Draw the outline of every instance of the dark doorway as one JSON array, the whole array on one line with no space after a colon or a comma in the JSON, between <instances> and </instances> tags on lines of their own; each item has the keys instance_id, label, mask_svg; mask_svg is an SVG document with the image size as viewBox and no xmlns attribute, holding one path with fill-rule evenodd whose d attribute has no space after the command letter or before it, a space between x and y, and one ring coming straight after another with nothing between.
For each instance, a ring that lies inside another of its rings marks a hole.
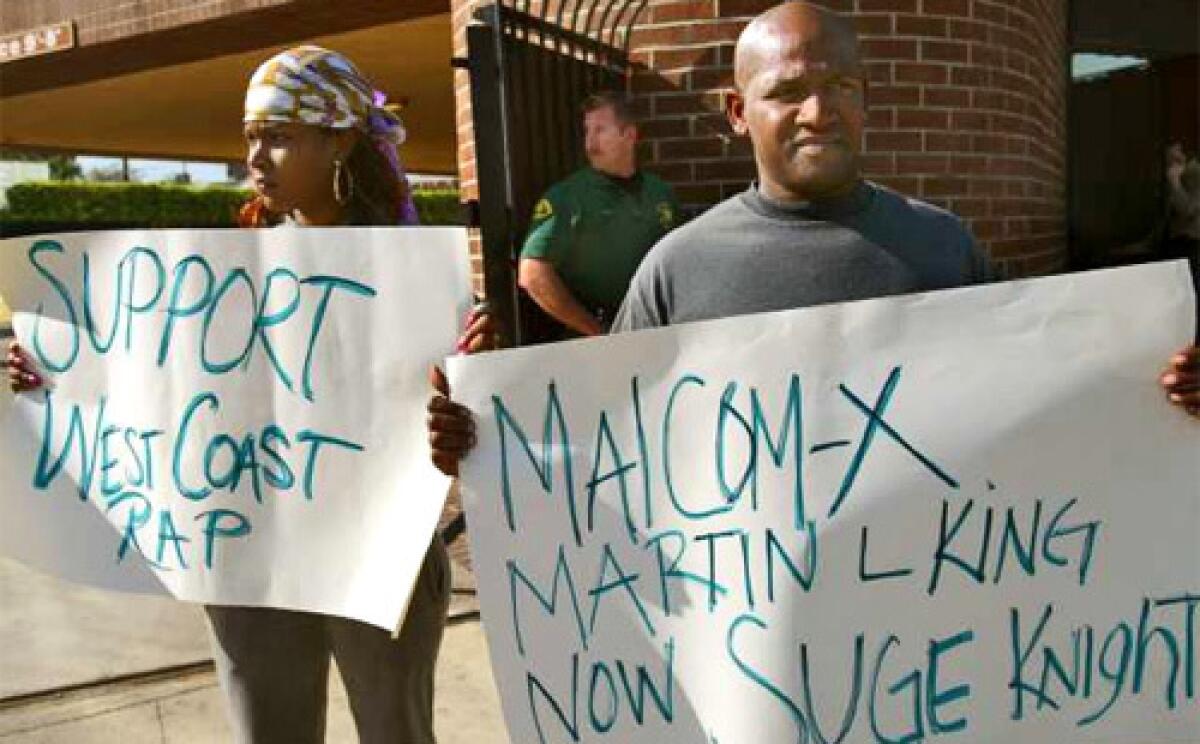
<instances>
[{"instance_id":1,"label":"dark doorway","mask_svg":"<svg viewBox=\"0 0 1200 744\"><path fill-rule=\"evenodd\" d=\"M1071 11L1072 82L1070 86L1069 155L1069 215L1073 268L1108 266L1160 258L1167 235L1166 149L1175 142L1194 158L1200 149L1200 4L1193 0L1073 0Z\"/></svg>"}]
</instances>

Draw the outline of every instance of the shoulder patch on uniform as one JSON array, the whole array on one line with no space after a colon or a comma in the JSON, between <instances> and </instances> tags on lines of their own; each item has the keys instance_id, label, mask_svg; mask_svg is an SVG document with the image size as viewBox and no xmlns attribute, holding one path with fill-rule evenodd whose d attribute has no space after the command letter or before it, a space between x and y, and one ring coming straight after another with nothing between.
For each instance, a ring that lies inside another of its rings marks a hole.
<instances>
[{"instance_id":1,"label":"shoulder patch on uniform","mask_svg":"<svg viewBox=\"0 0 1200 744\"><path fill-rule=\"evenodd\" d=\"M672 227L675 221L675 212L671 204L667 202L662 202L657 205L657 211L660 224L665 230Z\"/></svg>"},{"instance_id":2,"label":"shoulder patch on uniform","mask_svg":"<svg viewBox=\"0 0 1200 744\"><path fill-rule=\"evenodd\" d=\"M534 206L533 219L536 221L544 220L550 217L554 214L553 206L549 199L543 198Z\"/></svg>"}]
</instances>

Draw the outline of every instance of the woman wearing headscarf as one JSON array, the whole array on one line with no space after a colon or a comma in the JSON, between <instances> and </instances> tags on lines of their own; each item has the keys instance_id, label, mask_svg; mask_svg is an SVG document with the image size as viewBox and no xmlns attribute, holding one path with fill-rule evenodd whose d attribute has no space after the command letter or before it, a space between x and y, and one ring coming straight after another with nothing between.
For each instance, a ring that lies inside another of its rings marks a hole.
<instances>
[{"instance_id":1,"label":"woman wearing headscarf","mask_svg":"<svg viewBox=\"0 0 1200 744\"><path fill-rule=\"evenodd\" d=\"M367 624L331 616L262 607L206 606L219 681L227 699L236 741L253 744L302 744L324 742L330 659L335 657L362 743L426 744L434 742L433 719L434 670L448 605L450 575L448 557L440 534L428 548L401 631L397 636ZM417 215L396 149L406 134L397 114L345 56L317 46L300 46L271 57L254 72L246 94L244 121L246 160L256 194L239 212L238 221L242 227L369 225L416 225ZM45 381L26 354L14 343L5 362L14 392L38 389ZM458 348L467 353L494 348L498 341L487 313L472 313Z\"/></svg>"},{"instance_id":2,"label":"woman wearing headscarf","mask_svg":"<svg viewBox=\"0 0 1200 744\"><path fill-rule=\"evenodd\" d=\"M288 221L300 224L331 225L416 225L417 216L396 148L405 140L405 130L396 112L344 56L315 46L300 46L281 53L263 63L252 76L245 98L244 126L250 175L258 195L242 209L238 222L245 227L262 227Z\"/></svg>"},{"instance_id":3,"label":"woman wearing headscarf","mask_svg":"<svg viewBox=\"0 0 1200 744\"><path fill-rule=\"evenodd\" d=\"M420 572L403 628L395 640L383 630L352 620L276 609L206 606L214 640L214 657L239 742L323 742L330 657L337 659L361 742L434 742L432 708L434 669L449 599L449 563L441 538L435 536ZM300 46L281 53L264 62L252 75L245 99L244 127L249 173L257 194L241 211L238 222L247 228L284 223L299 225L379 225L416 224L417 218L396 149L406 136L401 120L347 58L316 46Z\"/></svg>"}]
</instances>

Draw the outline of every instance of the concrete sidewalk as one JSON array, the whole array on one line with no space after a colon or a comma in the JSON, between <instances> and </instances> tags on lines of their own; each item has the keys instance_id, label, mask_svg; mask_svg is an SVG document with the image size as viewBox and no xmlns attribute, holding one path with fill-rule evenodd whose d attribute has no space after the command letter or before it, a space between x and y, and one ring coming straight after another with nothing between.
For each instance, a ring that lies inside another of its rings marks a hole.
<instances>
[{"instance_id":1,"label":"concrete sidewalk","mask_svg":"<svg viewBox=\"0 0 1200 744\"><path fill-rule=\"evenodd\" d=\"M230 733L208 652L208 640L199 608L165 599L112 594L75 586L37 573L5 559L0 559L0 744L127 744L156 743L204 744L230 741ZM440 744L503 744L507 743L483 634L468 595L457 596L457 617L446 631L439 662L436 702L436 723ZM341 683L335 672L331 679L327 742L357 741Z\"/></svg>"}]
</instances>

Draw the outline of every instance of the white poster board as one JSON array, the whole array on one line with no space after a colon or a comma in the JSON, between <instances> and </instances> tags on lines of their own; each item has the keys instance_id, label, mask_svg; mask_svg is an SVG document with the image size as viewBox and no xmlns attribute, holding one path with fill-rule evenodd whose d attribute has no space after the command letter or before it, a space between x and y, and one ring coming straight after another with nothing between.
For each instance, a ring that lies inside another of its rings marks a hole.
<instances>
[{"instance_id":1,"label":"white poster board","mask_svg":"<svg viewBox=\"0 0 1200 744\"><path fill-rule=\"evenodd\" d=\"M181 599L218 604L271 606L345 616L390 629L398 626L440 513L449 482L430 465L424 425L428 366L451 350L470 299L465 230L448 228L282 228L271 230L183 230L65 234L11 239L0 242L0 293L13 310L16 336L52 382L44 392L0 396L0 551L69 579L112 589L167 592Z\"/></svg>"},{"instance_id":2,"label":"white poster board","mask_svg":"<svg viewBox=\"0 0 1200 744\"><path fill-rule=\"evenodd\" d=\"M745 317L451 361L453 391L477 416L480 446L464 463L463 487L490 651L512 741L761 744L792 742L1052 742L1195 743L1200 730L1200 425L1167 403L1156 379L1172 353L1193 339L1195 305L1185 267L1164 264Z\"/></svg>"}]
</instances>

